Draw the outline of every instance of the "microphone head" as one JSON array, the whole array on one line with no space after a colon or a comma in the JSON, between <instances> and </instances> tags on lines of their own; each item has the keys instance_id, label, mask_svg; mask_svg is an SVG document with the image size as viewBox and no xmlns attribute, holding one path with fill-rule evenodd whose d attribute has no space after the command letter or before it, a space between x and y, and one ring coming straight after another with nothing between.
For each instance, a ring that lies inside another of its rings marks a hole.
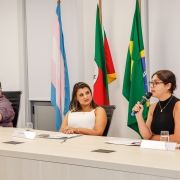
<instances>
[{"instance_id":1,"label":"microphone head","mask_svg":"<svg viewBox=\"0 0 180 180\"><path fill-rule=\"evenodd\" d=\"M152 93L150 92L148 92L145 97L148 99L150 99L152 95Z\"/></svg>"}]
</instances>

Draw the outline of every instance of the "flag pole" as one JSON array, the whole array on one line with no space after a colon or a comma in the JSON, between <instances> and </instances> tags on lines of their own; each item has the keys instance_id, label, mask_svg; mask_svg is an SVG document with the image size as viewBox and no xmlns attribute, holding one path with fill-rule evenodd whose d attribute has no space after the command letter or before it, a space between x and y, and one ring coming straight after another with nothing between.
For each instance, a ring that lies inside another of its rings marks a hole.
<instances>
[{"instance_id":1,"label":"flag pole","mask_svg":"<svg viewBox=\"0 0 180 180\"><path fill-rule=\"evenodd\" d=\"M138 0L139 4L140 13L141 15L141 0Z\"/></svg>"},{"instance_id":2,"label":"flag pole","mask_svg":"<svg viewBox=\"0 0 180 180\"><path fill-rule=\"evenodd\" d=\"M99 12L100 22L102 26L102 2L103 1L99 0Z\"/></svg>"}]
</instances>

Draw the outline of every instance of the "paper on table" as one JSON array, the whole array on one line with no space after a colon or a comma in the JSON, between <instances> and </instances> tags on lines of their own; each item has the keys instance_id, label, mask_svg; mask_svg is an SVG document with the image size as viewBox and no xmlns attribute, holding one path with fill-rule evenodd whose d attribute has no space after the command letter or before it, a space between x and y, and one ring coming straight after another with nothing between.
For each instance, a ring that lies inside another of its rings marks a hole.
<instances>
[{"instance_id":1,"label":"paper on table","mask_svg":"<svg viewBox=\"0 0 180 180\"><path fill-rule=\"evenodd\" d=\"M146 140L142 140L141 147L141 148L154 149L161 150L174 151L176 147L177 143L175 142L168 142L162 141Z\"/></svg>"},{"instance_id":2,"label":"paper on table","mask_svg":"<svg viewBox=\"0 0 180 180\"><path fill-rule=\"evenodd\" d=\"M124 139L122 140L114 140L104 141L107 143L114 144L123 145L134 146L135 145L140 146L141 140L134 140Z\"/></svg>"},{"instance_id":3,"label":"paper on table","mask_svg":"<svg viewBox=\"0 0 180 180\"><path fill-rule=\"evenodd\" d=\"M71 138L76 137L81 135L79 134L71 134L57 133L59 134L51 135L47 138L54 139L58 139Z\"/></svg>"},{"instance_id":4,"label":"paper on table","mask_svg":"<svg viewBox=\"0 0 180 180\"><path fill-rule=\"evenodd\" d=\"M34 139L36 135L36 132L32 131L17 130L16 130L13 132L13 137L23 138L30 139Z\"/></svg>"}]
</instances>

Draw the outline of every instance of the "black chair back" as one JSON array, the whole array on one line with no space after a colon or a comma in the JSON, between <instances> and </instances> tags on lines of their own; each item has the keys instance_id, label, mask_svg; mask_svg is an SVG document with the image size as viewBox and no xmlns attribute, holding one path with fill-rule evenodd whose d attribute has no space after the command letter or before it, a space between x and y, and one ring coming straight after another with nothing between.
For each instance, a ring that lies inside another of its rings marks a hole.
<instances>
[{"instance_id":1,"label":"black chair back","mask_svg":"<svg viewBox=\"0 0 180 180\"><path fill-rule=\"evenodd\" d=\"M20 104L21 93L23 92L20 91L2 91L2 95L4 95L12 104L13 110L14 108L15 116L12 122L13 123L13 127L17 127L18 118L19 114Z\"/></svg>"},{"instance_id":2,"label":"black chair back","mask_svg":"<svg viewBox=\"0 0 180 180\"><path fill-rule=\"evenodd\" d=\"M116 108L116 106L114 105L110 105L108 106L100 106L103 107L105 109L107 116L107 123L106 127L102 136L107 136L111 123L113 115L113 113Z\"/></svg>"}]
</instances>

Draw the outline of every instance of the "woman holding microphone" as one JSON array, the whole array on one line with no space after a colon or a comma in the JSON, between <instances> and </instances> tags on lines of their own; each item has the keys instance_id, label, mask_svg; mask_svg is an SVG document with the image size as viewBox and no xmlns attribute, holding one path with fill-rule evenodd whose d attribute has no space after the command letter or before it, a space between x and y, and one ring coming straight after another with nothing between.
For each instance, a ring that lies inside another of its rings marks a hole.
<instances>
[{"instance_id":1,"label":"woman holding microphone","mask_svg":"<svg viewBox=\"0 0 180 180\"><path fill-rule=\"evenodd\" d=\"M169 131L169 141L173 142L177 142L180 143L180 100L173 95L173 93L177 86L176 85L176 78L174 74L170 71L168 70L162 70L158 71L152 75L152 80L149 82L151 91L153 97L158 98L158 102L151 105L148 113L148 117L146 123L144 121L142 114L143 110L143 106L139 102L133 107L133 111L134 111L138 112L135 114L140 132L142 137L145 139L156 140L160 140L160 135L161 131Z\"/></svg>"}]
</instances>

